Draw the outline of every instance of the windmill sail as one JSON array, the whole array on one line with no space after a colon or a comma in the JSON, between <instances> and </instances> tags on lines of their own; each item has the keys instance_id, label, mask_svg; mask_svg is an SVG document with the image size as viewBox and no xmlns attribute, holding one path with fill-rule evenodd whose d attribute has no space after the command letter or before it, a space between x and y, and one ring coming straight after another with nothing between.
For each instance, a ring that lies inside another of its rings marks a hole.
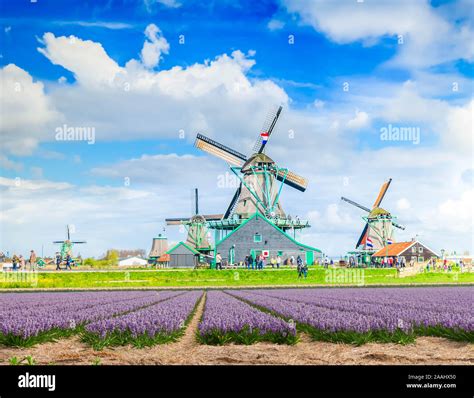
<instances>
[{"instance_id":1,"label":"windmill sail","mask_svg":"<svg viewBox=\"0 0 474 398\"><path fill-rule=\"evenodd\" d=\"M253 151L258 153L262 153L267 143L278 120L282 110L280 105L278 108L268 114L263 127L260 132L256 142L254 146Z\"/></svg>"},{"instance_id":2,"label":"windmill sail","mask_svg":"<svg viewBox=\"0 0 474 398\"><path fill-rule=\"evenodd\" d=\"M222 159L231 164L235 166L240 166L246 161L246 157L242 154L205 136L198 133L195 143L195 147L211 154Z\"/></svg>"}]
</instances>

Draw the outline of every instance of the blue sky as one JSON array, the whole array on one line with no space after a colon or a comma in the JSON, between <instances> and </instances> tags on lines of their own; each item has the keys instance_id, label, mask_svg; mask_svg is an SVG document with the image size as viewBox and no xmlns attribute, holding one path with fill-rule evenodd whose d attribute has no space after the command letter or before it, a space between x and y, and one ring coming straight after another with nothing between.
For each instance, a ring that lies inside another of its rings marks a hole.
<instances>
[{"instance_id":1,"label":"blue sky","mask_svg":"<svg viewBox=\"0 0 474 398\"><path fill-rule=\"evenodd\" d=\"M452 211L472 198L472 182L459 177L472 170L471 119L473 77L472 8L468 1L427 2L351 1L236 1L205 2L193 1L36 1L1 2L1 67L6 88L17 83L26 88L21 96L5 92L5 121L2 130L2 169L5 217L2 222L2 249L23 250L39 244L30 223L43 226L46 245L66 223L73 223L95 242L83 250L97 256L112 246L148 248L151 237L162 228L164 218L174 211L188 211L188 194L193 185L200 185L206 211L224 211L233 189L215 190L216 175L225 173L227 166L193 149L193 138L199 130L247 154L269 108L279 102L286 108L273 144L273 157L309 178L313 187L306 193L284 192L287 211L310 219L314 227L301 238L335 256L351 248L361 226L360 214L337 201L342 192L369 203L380 185L388 176L398 180L389 203L410 228L406 238L420 233L433 247L472 250L472 224L453 217ZM96 143L55 141L54 130L62 125L95 127ZM421 143L382 141L379 130L390 124L422 129ZM10 187L15 178L26 182L22 196ZM203 169L198 181L185 167ZM447 237L441 235L447 221L453 224ZM288 130L296 131L295 139L288 143ZM169 230L170 239L181 239L178 232ZM33 207L34 193L40 192L41 200ZM63 204L54 216L55 200ZM101 221L94 212L111 215ZM184 140L177 135L182 128L187 133ZM131 178L134 183L124 186L124 177ZM147 36L149 26L159 29ZM136 202L124 211L124 203ZM120 89L130 83L131 91ZM49 214L47 221L37 213ZM178 43L183 34L186 44ZM76 49L71 51L71 36Z\"/></svg>"}]
</instances>

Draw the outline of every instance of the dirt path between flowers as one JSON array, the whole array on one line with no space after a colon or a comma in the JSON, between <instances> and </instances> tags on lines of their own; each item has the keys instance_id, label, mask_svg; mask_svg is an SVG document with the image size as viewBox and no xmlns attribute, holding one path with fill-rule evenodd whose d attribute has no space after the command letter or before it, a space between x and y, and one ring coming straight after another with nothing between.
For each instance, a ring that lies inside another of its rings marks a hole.
<instances>
[{"instance_id":1,"label":"dirt path between flowers","mask_svg":"<svg viewBox=\"0 0 474 398\"><path fill-rule=\"evenodd\" d=\"M419 337L414 344L405 345L372 343L357 347L351 345L312 341L309 336L302 334L299 342L292 346L267 343L259 343L248 346L233 345L219 346L200 345L195 336L205 305L205 292L181 340L174 343L139 349L130 346L106 348L101 351L96 351L80 341L78 336L49 343L41 344L31 348L22 348L0 347L0 365L9 365L9 358L16 357L20 360L30 354L38 364L75 365L90 365L98 361L102 364L119 365L200 364L204 365L255 364L286 364L290 365L313 364L317 365L334 364L474 364L474 344L451 341L443 338L427 337Z\"/></svg>"}]
</instances>

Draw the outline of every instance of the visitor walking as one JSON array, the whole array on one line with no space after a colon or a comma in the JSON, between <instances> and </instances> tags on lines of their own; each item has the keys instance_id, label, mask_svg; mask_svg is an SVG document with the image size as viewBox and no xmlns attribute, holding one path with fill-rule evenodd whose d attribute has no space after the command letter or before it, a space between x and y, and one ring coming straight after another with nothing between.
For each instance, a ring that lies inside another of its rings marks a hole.
<instances>
[{"instance_id":1,"label":"visitor walking","mask_svg":"<svg viewBox=\"0 0 474 398\"><path fill-rule=\"evenodd\" d=\"M18 263L19 263L19 259L17 255L15 254L13 254L12 261L12 271L17 271Z\"/></svg>"},{"instance_id":2,"label":"visitor walking","mask_svg":"<svg viewBox=\"0 0 474 398\"><path fill-rule=\"evenodd\" d=\"M298 279L301 279L302 275L302 266L301 264L297 264L297 271Z\"/></svg>"},{"instance_id":3,"label":"visitor walking","mask_svg":"<svg viewBox=\"0 0 474 398\"><path fill-rule=\"evenodd\" d=\"M302 269L303 275L305 279L307 278L308 270L308 266L306 263L302 265Z\"/></svg>"},{"instance_id":4,"label":"visitor walking","mask_svg":"<svg viewBox=\"0 0 474 398\"><path fill-rule=\"evenodd\" d=\"M222 270L222 257L220 253L217 253L216 258L216 269L218 270Z\"/></svg>"},{"instance_id":5,"label":"visitor walking","mask_svg":"<svg viewBox=\"0 0 474 398\"><path fill-rule=\"evenodd\" d=\"M281 264L281 257L278 255L276 259L276 263L277 269L279 269Z\"/></svg>"},{"instance_id":6,"label":"visitor walking","mask_svg":"<svg viewBox=\"0 0 474 398\"><path fill-rule=\"evenodd\" d=\"M294 256L291 256L290 259L290 265L293 266L295 261L295 260Z\"/></svg>"},{"instance_id":7,"label":"visitor walking","mask_svg":"<svg viewBox=\"0 0 474 398\"><path fill-rule=\"evenodd\" d=\"M70 255L68 254L67 253L66 260L66 271L67 269L72 270L71 267L71 262L72 260Z\"/></svg>"},{"instance_id":8,"label":"visitor walking","mask_svg":"<svg viewBox=\"0 0 474 398\"><path fill-rule=\"evenodd\" d=\"M30 269L31 271L35 271L36 270L36 266L37 258L36 254L34 250L31 250L29 259Z\"/></svg>"},{"instance_id":9,"label":"visitor walking","mask_svg":"<svg viewBox=\"0 0 474 398\"><path fill-rule=\"evenodd\" d=\"M60 252L59 254L57 251L55 260L56 264L56 270L61 270L61 267L60 267L62 260L62 256L61 258Z\"/></svg>"},{"instance_id":10,"label":"visitor walking","mask_svg":"<svg viewBox=\"0 0 474 398\"><path fill-rule=\"evenodd\" d=\"M250 257L251 256L247 255L244 260L245 267L248 269L250 269Z\"/></svg>"},{"instance_id":11,"label":"visitor walking","mask_svg":"<svg viewBox=\"0 0 474 398\"><path fill-rule=\"evenodd\" d=\"M297 258L297 264L298 278L302 278L301 277L303 273L303 263L302 259L300 255L298 255Z\"/></svg>"},{"instance_id":12,"label":"visitor walking","mask_svg":"<svg viewBox=\"0 0 474 398\"><path fill-rule=\"evenodd\" d=\"M26 269L26 263L24 258L23 255L20 255L19 258L19 269L23 270L24 272Z\"/></svg>"}]
</instances>

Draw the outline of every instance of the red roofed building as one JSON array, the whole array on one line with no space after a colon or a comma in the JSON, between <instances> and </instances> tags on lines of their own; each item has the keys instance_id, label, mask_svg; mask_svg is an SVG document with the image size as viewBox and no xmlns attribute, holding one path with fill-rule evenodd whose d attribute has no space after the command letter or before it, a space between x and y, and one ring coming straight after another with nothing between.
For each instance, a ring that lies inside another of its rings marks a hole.
<instances>
[{"instance_id":1,"label":"red roofed building","mask_svg":"<svg viewBox=\"0 0 474 398\"><path fill-rule=\"evenodd\" d=\"M429 260L432 258L439 258L439 255L437 254L431 249L416 240L412 240L414 241L393 243L382 248L373 254L372 257L379 258L390 257L394 257L405 258L407 264L408 263L413 260L415 262L424 262Z\"/></svg>"}]
</instances>

